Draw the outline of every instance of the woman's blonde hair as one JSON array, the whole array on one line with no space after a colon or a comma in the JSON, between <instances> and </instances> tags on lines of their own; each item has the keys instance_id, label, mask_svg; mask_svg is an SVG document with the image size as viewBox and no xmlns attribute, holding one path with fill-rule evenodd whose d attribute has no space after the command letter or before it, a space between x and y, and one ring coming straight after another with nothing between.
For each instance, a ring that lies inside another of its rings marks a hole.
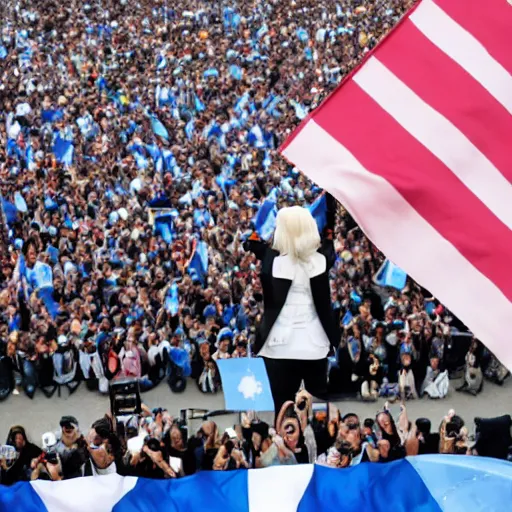
<instances>
[{"instance_id":1,"label":"woman's blonde hair","mask_svg":"<svg viewBox=\"0 0 512 512\"><path fill-rule=\"evenodd\" d=\"M298 206L281 208L277 214L276 225L273 242L273 248L278 251L281 255L288 255L295 259L305 261L316 252L320 245L320 237L317 225L315 220L308 209Z\"/></svg>"}]
</instances>

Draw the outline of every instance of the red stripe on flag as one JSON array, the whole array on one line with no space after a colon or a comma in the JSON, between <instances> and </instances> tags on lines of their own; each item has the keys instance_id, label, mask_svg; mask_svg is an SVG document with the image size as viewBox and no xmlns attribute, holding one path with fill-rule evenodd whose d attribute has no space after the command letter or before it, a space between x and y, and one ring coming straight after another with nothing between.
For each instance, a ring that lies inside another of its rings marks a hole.
<instances>
[{"instance_id":1,"label":"red stripe on flag","mask_svg":"<svg viewBox=\"0 0 512 512\"><path fill-rule=\"evenodd\" d=\"M354 82L350 81L344 85L343 89L329 98L329 109L324 108L317 112L314 121L354 154L364 167L387 180L425 220L458 249L462 255L494 283L508 299L512 301L512 275L509 271L509 265L512 260L512 233L479 199L474 196L458 178L438 159L403 128ZM419 239L409 243L422 243Z\"/></svg>"},{"instance_id":2,"label":"red stripe on flag","mask_svg":"<svg viewBox=\"0 0 512 512\"><path fill-rule=\"evenodd\" d=\"M435 3L460 25L474 36L500 64L512 73L512 45L511 41L512 19L512 7L507 0L472 0L434 0Z\"/></svg>"},{"instance_id":3,"label":"red stripe on flag","mask_svg":"<svg viewBox=\"0 0 512 512\"><path fill-rule=\"evenodd\" d=\"M403 82L427 103L454 124L500 171L512 184L512 117L494 97L470 75L428 39L409 19L387 44L382 46L376 57Z\"/></svg>"}]
</instances>

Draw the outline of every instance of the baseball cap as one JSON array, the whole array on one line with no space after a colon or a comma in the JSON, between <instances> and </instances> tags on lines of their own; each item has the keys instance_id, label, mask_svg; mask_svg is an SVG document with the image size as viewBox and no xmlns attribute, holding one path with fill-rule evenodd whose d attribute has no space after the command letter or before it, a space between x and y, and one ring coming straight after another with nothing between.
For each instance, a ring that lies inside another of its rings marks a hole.
<instances>
[{"instance_id":1,"label":"baseball cap","mask_svg":"<svg viewBox=\"0 0 512 512\"><path fill-rule=\"evenodd\" d=\"M60 427L66 427L73 426L77 428L78 428L79 424L77 419L75 417L68 415L70 416L62 416L60 422Z\"/></svg>"}]
</instances>

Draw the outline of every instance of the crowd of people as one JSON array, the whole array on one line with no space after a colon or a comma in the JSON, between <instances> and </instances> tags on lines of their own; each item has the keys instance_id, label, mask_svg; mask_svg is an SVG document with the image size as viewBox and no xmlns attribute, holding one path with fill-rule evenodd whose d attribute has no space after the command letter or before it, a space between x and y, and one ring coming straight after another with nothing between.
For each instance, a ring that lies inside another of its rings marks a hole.
<instances>
[{"instance_id":1,"label":"crowd of people","mask_svg":"<svg viewBox=\"0 0 512 512\"><path fill-rule=\"evenodd\" d=\"M411 423L403 403L396 421L387 406L373 418L363 419L352 413L342 413L332 404L313 404L310 396L304 389L297 394L295 402L290 401L284 404L276 420L275 428L257 418L254 413L241 414L241 423L220 432L215 421L204 421L197 432L190 432L185 424L172 418L166 409L158 408L151 410L144 406L142 415L126 419L122 435L109 414L95 422L83 435L74 416L62 416L59 433L48 432L42 436L42 448L30 442L22 426L12 427L0 454L0 484L11 485L17 482L43 479L53 481L93 475L117 474L159 479L187 477L200 471L262 468L271 466L315 463L336 468L352 467L362 463L384 463L419 454L437 454L476 455L512 460L511 419L510 415L489 419L475 418L476 434L472 437L463 419L452 410L442 419L438 429L433 428L430 419L420 418Z\"/></svg>"},{"instance_id":2,"label":"crowd of people","mask_svg":"<svg viewBox=\"0 0 512 512\"><path fill-rule=\"evenodd\" d=\"M243 250L243 242L255 229L268 238L268 210L294 204L311 207L323 192L278 155L278 147L294 129L412 6L413 0L313 2L309 0L213 2L184 0L178 6L162 0L104 0L94 3L15 0L3 2L0 41L0 191L1 195L0 356L0 399L22 389L32 398L38 387L48 398L65 386L73 393L81 381L105 394L112 378L136 377L144 391L167 379L173 391L182 391L191 376L203 392L215 392L221 387L216 360L248 355L262 311L262 293L256 258ZM404 289L390 293L373 285L372 277L385 259L359 229L348 213L339 205L334 238L337 260L331 273L332 301L344 327L339 350L330 358L330 390L356 392L365 400L446 396L449 385L446 361L453 335L466 330L433 296L409 279ZM475 339L466 355L464 389L475 394L482 389L484 375L501 384L509 372Z\"/></svg>"}]
</instances>

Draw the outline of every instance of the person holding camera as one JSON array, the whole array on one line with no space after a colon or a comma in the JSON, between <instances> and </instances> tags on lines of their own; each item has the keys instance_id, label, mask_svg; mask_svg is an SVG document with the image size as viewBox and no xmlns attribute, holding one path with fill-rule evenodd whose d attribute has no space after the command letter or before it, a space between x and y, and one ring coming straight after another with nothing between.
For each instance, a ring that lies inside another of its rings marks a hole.
<instances>
[{"instance_id":1,"label":"person holding camera","mask_svg":"<svg viewBox=\"0 0 512 512\"><path fill-rule=\"evenodd\" d=\"M144 444L141 450L131 456L130 465L131 467L130 476L142 477L156 479L177 478L176 474L167 461L169 459L163 444L159 440L148 436L144 441Z\"/></svg>"},{"instance_id":2,"label":"person holding camera","mask_svg":"<svg viewBox=\"0 0 512 512\"><path fill-rule=\"evenodd\" d=\"M63 416L60 421L61 433L61 437L56 445L55 449L60 458L63 476L64 479L70 479L80 477L84 475L84 466L88 458L88 454L87 443L83 436L79 430L78 420L72 416Z\"/></svg>"},{"instance_id":3,"label":"person holding camera","mask_svg":"<svg viewBox=\"0 0 512 512\"><path fill-rule=\"evenodd\" d=\"M42 452L40 456L32 462L32 471L30 480L40 480L59 481L63 479L62 467L60 458L55 451L50 451L46 452Z\"/></svg>"}]
</instances>

